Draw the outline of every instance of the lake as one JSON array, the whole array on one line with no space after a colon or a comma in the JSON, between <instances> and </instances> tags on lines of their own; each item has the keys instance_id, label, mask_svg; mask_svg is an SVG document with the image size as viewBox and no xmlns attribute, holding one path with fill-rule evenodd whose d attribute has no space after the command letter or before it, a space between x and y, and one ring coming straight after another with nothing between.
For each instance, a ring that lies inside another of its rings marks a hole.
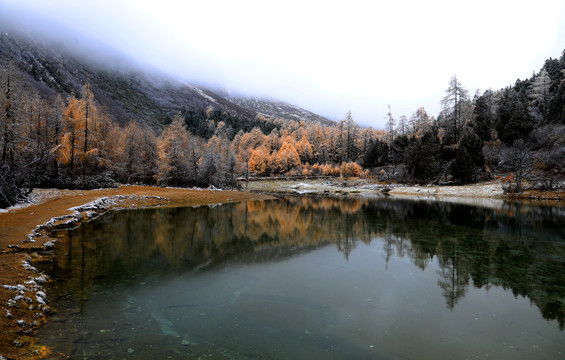
<instances>
[{"instance_id":1,"label":"lake","mask_svg":"<svg viewBox=\"0 0 565 360\"><path fill-rule=\"evenodd\" d=\"M557 206L531 206L494 200L478 205L430 200L404 200L385 197L367 198L289 196L276 200L244 202L213 206L112 211L73 230L59 232L55 262L41 268L55 280L46 290L55 313L38 333L38 342L77 359L342 359L565 359L565 208Z\"/></svg>"}]
</instances>

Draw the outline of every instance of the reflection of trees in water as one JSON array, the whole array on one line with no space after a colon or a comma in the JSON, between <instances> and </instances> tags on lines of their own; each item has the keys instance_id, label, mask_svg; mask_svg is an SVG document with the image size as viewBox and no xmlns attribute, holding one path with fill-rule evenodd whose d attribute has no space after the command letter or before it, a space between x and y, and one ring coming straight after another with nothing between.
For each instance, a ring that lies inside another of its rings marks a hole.
<instances>
[{"instance_id":1,"label":"reflection of trees in water","mask_svg":"<svg viewBox=\"0 0 565 360\"><path fill-rule=\"evenodd\" d=\"M445 258L441 258L439 264L441 269L438 273L440 277L438 280L438 284L443 290L443 295L446 299L448 308L453 309L459 300L465 296L467 287L469 282L469 274L461 269L461 264L457 249L452 248L451 256Z\"/></svg>"},{"instance_id":2,"label":"reflection of trees in water","mask_svg":"<svg viewBox=\"0 0 565 360\"><path fill-rule=\"evenodd\" d=\"M141 272L184 271L214 264L228 258L258 261L271 260L333 243L347 258L359 241L367 244L377 238L383 241L386 263L394 256L410 258L414 265L424 270L435 256L440 267L438 283L442 289L449 308L453 308L466 292L472 278L474 287L502 286L517 295L527 296L538 306L546 319L557 319L563 329L565 306L565 290L562 284L565 271L564 229L560 226L565 218L562 208L517 206L509 203L496 210L449 203L384 199L348 199L325 197L289 197L281 200L240 203L213 207L185 208L170 208L113 212L62 235L67 241L57 245L57 272L69 274L69 286L85 286L99 278L106 282Z\"/></svg>"},{"instance_id":3,"label":"reflection of trees in water","mask_svg":"<svg viewBox=\"0 0 565 360\"><path fill-rule=\"evenodd\" d=\"M459 205L435 202L428 203L399 203L394 209L399 227L392 231L410 241L412 249L410 256L417 266L423 268L427 265L418 262L436 256L440 267L438 283L443 290L448 307L454 307L464 295L471 279L475 288L499 286L512 291L514 295L527 297L540 308L544 318L557 320L562 330L564 326L565 304L565 289L563 285L565 272L565 245L562 224L565 218L562 208L540 207L506 204L503 208L495 210Z\"/></svg>"}]
</instances>

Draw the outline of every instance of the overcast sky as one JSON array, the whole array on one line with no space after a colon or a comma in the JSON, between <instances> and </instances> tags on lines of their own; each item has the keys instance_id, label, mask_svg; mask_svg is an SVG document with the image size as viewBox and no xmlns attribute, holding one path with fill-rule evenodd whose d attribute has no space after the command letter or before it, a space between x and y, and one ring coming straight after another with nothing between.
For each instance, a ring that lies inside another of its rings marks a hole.
<instances>
[{"instance_id":1,"label":"overcast sky","mask_svg":"<svg viewBox=\"0 0 565 360\"><path fill-rule=\"evenodd\" d=\"M430 115L437 115L449 80L454 74L472 95L476 90L499 89L531 76L548 57L558 58L565 47L565 8L563 0L510 1L488 0L458 1L409 0L403 1L307 1L250 1L88 0L0 0L0 20L10 19L23 27L45 28L45 32L73 36L80 33L91 44L104 43L144 63L187 79L221 86L229 90L265 95L295 104L335 120L341 120L350 109L354 119L362 125L383 128L388 104L396 120L401 115L409 116L423 105Z\"/></svg>"}]
</instances>

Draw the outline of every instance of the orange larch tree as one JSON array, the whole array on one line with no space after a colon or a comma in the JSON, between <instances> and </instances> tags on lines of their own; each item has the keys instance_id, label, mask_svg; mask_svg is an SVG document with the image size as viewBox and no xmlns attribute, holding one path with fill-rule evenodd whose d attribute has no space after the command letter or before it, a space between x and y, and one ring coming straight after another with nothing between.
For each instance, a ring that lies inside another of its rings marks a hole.
<instances>
[{"instance_id":1,"label":"orange larch tree","mask_svg":"<svg viewBox=\"0 0 565 360\"><path fill-rule=\"evenodd\" d=\"M82 143L81 138L83 134L80 134L81 122L84 122L84 110L85 112L84 102L78 99L73 94L70 98L66 107L63 112L63 131L61 135L60 147L58 151L58 159L60 163L69 166L69 174L72 180L75 174L75 168L77 164L77 160L83 148L78 144Z\"/></svg>"},{"instance_id":2,"label":"orange larch tree","mask_svg":"<svg viewBox=\"0 0 565 360\"><path fill-rule=\"evenodd\" d=\"M189 179L188 170L189 166L188 151L190 148L190 134L184 126L184 119L179 115L175 115L173 122L164 129L158 141L158 154L159 158L157 179L159 183L175 186L187 185Z\"/></svg>"},{"instance_id":3,"label":"orange larch tree","mask_svg":"<svg viewBox=\"0 0 565 360\"><path fill-rule=\"evenodd\" d=\"M257 175L264 175L269 171L270 155L268 151L264 146L260 146L260 147L254 150L251 154L249 161L249 170Z\"/></svg>"},{"instance_id":4,"label":"orange larch tree","mask_svg":"<svg viewBox=\"0 0 565 360\"><path fill-rule=\"evenodd\" d=\"M137 182L148 183L154 182L154 177L157 166L157 140L152 130L133 121L132 121L124 128L115 128L109 137L114 141L113 149L111 149L113 164L113 170L118 179L127 183Z\"/></svg>"},{"instance_id":5,"label":"orange larch tree","mask_svg":"<svg viewBox=\"0 0 565 360\"><path fill-rule=\"evenodd\" d=\"M277 171L281 173L285 173L296 167L299 167L301 164L300 158L295 148L291 143L285 142L281 147L279 151L277 152L275 161L276 165Z\"/></svg>"},{"instance_id":6,"label":"orange larch tree","mask_svg":"<svg viewBox=\"0 0 565 360\"><path fill-rule=\"evenodd\" d=\"M302 163L306 163L312 161L313 157L313 147L306 137L307 136L302 136L302 138L296 143L295 147L297 152L298 152L300 159Z\"/></svg>"}]
</instances>

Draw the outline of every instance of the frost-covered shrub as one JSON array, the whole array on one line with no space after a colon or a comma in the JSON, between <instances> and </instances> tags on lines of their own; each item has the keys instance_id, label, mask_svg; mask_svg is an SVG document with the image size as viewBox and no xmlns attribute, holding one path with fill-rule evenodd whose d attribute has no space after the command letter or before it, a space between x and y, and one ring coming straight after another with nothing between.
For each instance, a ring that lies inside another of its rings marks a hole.
<instances>
[{"instance_id":1,"label":"frost-covered shrub","mask_svg":"<svg viewBox=\"0 0 565 360\"><path fill-rule=\"evenodd\" d=\"M87 176L82 176L78 178L73 181L71 187L75 189L87 190L101 188L115 188L119 185L111 178L109 174L99 174L101 175Z\"/></svg>"}]
</instances>

